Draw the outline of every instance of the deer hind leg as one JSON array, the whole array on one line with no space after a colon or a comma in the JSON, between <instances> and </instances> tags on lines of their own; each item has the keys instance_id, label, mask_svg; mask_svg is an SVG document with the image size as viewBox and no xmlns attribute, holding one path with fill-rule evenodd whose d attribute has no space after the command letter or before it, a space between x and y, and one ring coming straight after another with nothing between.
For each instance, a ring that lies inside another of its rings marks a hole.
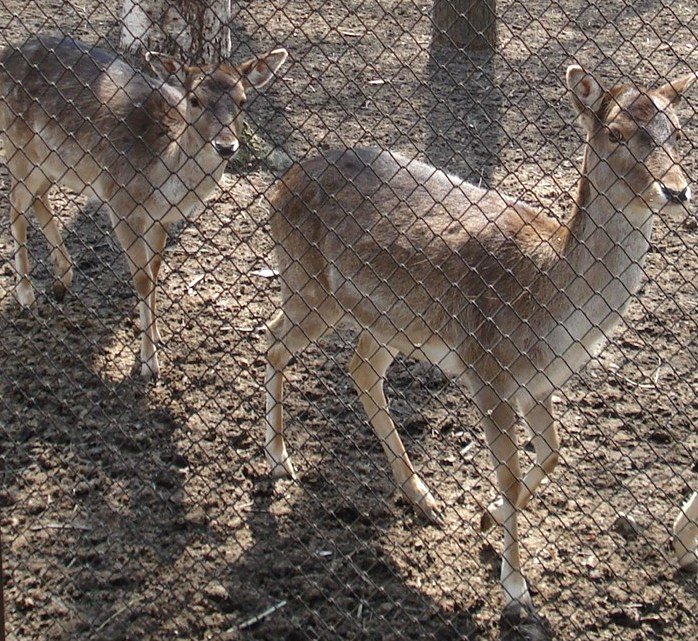
<instances>
[{"instance_id":1,"label":"deer hind leg","mask_svg":"<svg viewBox=\"0 0 698 641\"><path fill-rule=\"evenodd\" d=\"M39 222L41 230L51 249L51 259L54 269L54 275L53 292L56 299L62 301L66 292L72 284L73 276L72 260L66 248L48 199L49 185L46 185L37 196L33 204L33 208Z\"/></svg>"},{"instance_id":2,"label":"deer hind leg","mask_svg":"<svg viewBox=\"0 0 698 641\"><path fill-rule=\"evenodd\" d=\"M503 498L502 515L502 524L504 531L503 554L501 572L501 584L508 604L517 601L524 605L532 605L527 583L521 571L518 526L518 511L517 507L522 488L518 449L515 434L516 414L507 400L501 400L488 390L479 394L476 401L483 416L486 437L495 468L499 490Z\"/></svg>"},{"instance_id":3,"label":"deer hind leg","mask_svg":"<svg viewBox=\"0 0 698 641\"><path fill-rule=\"evenodd\" d=\"M14 242L14 257L17 280L15 288L15 296L19 304L23 307L29 307L35 303L35 294L29 276L29 260L27 246L27 230L28 224L27 213L36 198L30 187L29 182L15 177L9 193L11 231Z\"/></svg>"},{"instance_id":4,"label":"deer hind leg","mask_svg":"<svg viewBox=\"0 0 698 641\"><path fill-rule=\"evenodd\" d=\"M553 416L552 399L552 393L542 401L531 400L524 405L522 416L533 433L532 442L535 452L535 460L523 479L516 507L520 510L526 507L528 503L545 477L550 475L558 463L560 443L556 423ZM485 531L493 527L495 523L502 525L504 517L504 499L500 497L489 505L481 521L481 529Z\"/></svg>"},{"instance_id":5,"label":"deer hind leg","mask_svg":"<svg viewBox=\"0 0 698 641\"><path fill-rule=\"evenodd\" d=\"M356 350L349 366L349 372L354 382L363 406L375 433L379 439L389 462L397 485L417 511L423 514L431 521L436 522L440 521L437 504L429 489L420 478L413 467L395 426L390 416L384 392L385 375L397 352L381 345L367 332L362 332Z\"/></svg>"},{"instance_id":6,"label":"deer hind leg","mask_svg":"<svg viewBox=\"0 0 698 641\"><path fill-rule=\"evenodd\" d=\"M678 559L679 565L682 569L698 572L698 492L695 492L682 507L679 514L674 523L673 530L673 546Z\"/></svg>"},{"instance_id":7,"label":"deer hind leg","mask_svg":"<svg viewBox=\"0 0 698 641\"><path fill-rule=\"evenodd\" d=\"M156 342L154 336L154 318L151 303L155 284L151 269L151 252L142 234L142 229L138 226L125 220L120 220L115 226L115 232L126 253L134 286L139 302L140 328L141 332L140 371L141 377L145 380L156 379L159 375L159 367Z\"/></svg>"},{"instance_id":8,"label":"deer hind leg","mask_svg":"<svg viewBox=\"0 0 698 641\"><path fill-rule=\"evenodd\" d=\"M340 315L333 304L313 309L295 299L293 303L286 304L267 326L268 345L265 382L266 396L266 418L265 455L273 476L278 478L287 477L295 478L295 471L285 445L283 419L283 384L284 370L293 356L326 333L334 324Z\"/></svg>"}]
</instances>

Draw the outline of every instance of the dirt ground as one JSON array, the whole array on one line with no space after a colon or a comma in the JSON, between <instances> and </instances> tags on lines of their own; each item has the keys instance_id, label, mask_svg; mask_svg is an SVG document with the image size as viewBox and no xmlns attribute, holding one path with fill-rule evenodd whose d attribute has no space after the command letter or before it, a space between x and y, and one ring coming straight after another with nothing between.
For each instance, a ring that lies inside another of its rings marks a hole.
<instances>
[{"instance_id":1,"label":"dirt ground","mask_svg":"<svg viewBox=\"0 0 698 641\"><path fill-rule=\"evenodd\" d=\"M286 429L299 480L271 483L262 452L264 343L261 327L275 311L279 283L259 271L274 267L264 195L275 176L262 162L234 168L200 217L180 229L168 247L160 291L161 381L149 387L129 375L137 350L135 298L104 212L66 192L53 195L77 270L72 292L61 305L51 299L46 247L36 229L30 244L39 299L33 311L20 311L14 300L4 166L0 238L0 388L1 520L7 626L10 640L160 641L166 639L304 640L496 639L502 602L498 582L501 532L479 533L480 506L494 498L493 477L474 408L464 392L434 369L400 358L391 370L389 395L399 428L415 464L443 506L443 528L423 523L396 495L390 472L345 374L353 337L343 331L304 353L288 371ZM250 122L295 159L322 147L356 144L393 147L565 215L577 174L581 141L563 87L565 65L576 60L612 82L625 76L649 84L698 67L698 9L694 0L661 2L498 1L500 47L491 59L430 51L429 1L282 0L236 3L235 36L240 54L285 45L292 55L279 80L250 108ZM559 468L521 518L524 563L536 604L559 639L672 640L698 639L698 586L696 578L677 572L668 539L678 505L696 485L698 441L698 228L687 212L658 220L644 286L606 351L555 399L565 448ZM90 41L115 37L118 17L107 3L0 0L0 41L15 42L31 32L61 29ZM698 89L683 107L687 174L698 176ZM639 524L635 533L617 526L624 514Z\"/></svg>"}]
</instances>

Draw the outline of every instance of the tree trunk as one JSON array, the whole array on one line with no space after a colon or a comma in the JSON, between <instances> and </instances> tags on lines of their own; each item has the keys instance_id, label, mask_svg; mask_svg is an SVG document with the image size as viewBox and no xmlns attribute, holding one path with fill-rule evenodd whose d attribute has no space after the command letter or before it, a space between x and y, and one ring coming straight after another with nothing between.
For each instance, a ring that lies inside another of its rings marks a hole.
<instances>
[{"instance_id":1,"label":"tree trunk","mask_svg":"<svg viewBox=\"0 0 698 641\"><path fill-rule=\"evenodd\" d=\"M433 12L434 30L434 44L476 50L494 49L496 45L496 0L435 0Z\"/></svg>"},{"instance_id":2,"label":"tree trunk","mask_svg":"<svg viewBox=\"0 0 698 641\"><path fill-rule=\"evenodd\" d=\"M231 51L231 36L229 24L231 15L231 0L124 0L122 10L121 49L137 55L148 50L162 52L189 63L217 62L229 58Z\"/></svg>"}]
</instances>

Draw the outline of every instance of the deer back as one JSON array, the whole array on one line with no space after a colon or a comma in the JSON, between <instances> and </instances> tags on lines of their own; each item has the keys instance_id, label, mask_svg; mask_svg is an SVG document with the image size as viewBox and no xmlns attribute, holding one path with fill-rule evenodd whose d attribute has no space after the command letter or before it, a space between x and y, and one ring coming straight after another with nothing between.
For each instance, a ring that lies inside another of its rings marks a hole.
<instances>
[{"instance_id":1,"label":"deer back","mask_svg":"<svg viewBox=\"0 0 698 641\"><path fill-rule=\"evenodd\" d=\"M404 342L416 346L428 344L436 335L468 362L483 350L505 349L504 337L521 331L522 319L534 321L549 315L540 308L550 296L551 283L544 274L564 246L565 234L558 223L542 213L494 191L480 189L428 165L385 151L358 149L331 153L291 168L271 196L273 211L270 228L277 245L282 281L289 291L301 291L315 303L330 294L360 325L394 343L396 335L404 334ZM518 342L533 341L533 334L529 331ZM514 356L501 354L504 363Z\"/></svg>"},{"instance_id":2,"label":"deer back","mask_svg":"<svg viewBox=\"0 0 698 641\"><path fill-rule=\"evenodd\" d=\"M186 124L175 107L176 101L182 99L182 92L141 74L125 62L109 52L82 44L69 38L40 37L32 39L18 49L7 48L0 59L0 85L2 89L2 126L11 144L22 149L29 162L40 167L49 179L79 191L90 184L107 201L120 185L126 184L138 174L148 171L155 159L161 157L172 142L181 136Z\"/></svg>"}]
</instances>

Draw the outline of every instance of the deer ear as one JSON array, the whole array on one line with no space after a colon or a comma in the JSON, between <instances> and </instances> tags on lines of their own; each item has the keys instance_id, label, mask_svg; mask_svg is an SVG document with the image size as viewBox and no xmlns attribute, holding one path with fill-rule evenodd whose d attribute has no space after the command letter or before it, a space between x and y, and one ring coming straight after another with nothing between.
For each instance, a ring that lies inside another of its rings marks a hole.
<instances>
[{"instance_id":1,"label":"deer ear","mask_svg":"<svg viewBox=\"0 0 698 641\"><path fill-rule=\"evenodd\" d=\"M288 57L288 53L284 48L279 48L244 62L238 68L246 88L251 87L258 89L262 88L274 77L275 73Z\"/></svg>"},{"instance_id":2,"label":"deer ear","mask_svg":"<svg viewBox=\"0 0 698 641\"><path fill-rule=\"evenodd\" d=\"M166 83L183 85L186 77L186 68L184 64L169 56L156 52L147 52L145 58L158 79Z\"/></svg>"},{"instance_id":3,"label":"deer ear","mask_svg":"<svg viewBox=\"0 0 698 641\"><path fill-rule=\"evenodd\" d=\"M677 104L688 90L698 78L698 74L692 73L667 83L663 85L655 91L669 100L670 104Z\"/></svg>"},{"instance_id":4,"label":"deer ear","mask_svg":"<svg viewBox=\"0 0 698 641\"><path fill-rule=\"evenodd\" d=\"M567 85L572 93L572 101L574 106L580 115L589 115L596 114L601 104L605 94L605 90L599 81L591 74L587 72L578 65L572 65L568 67L566 75Z\"/></svg>"}]
</instances>

